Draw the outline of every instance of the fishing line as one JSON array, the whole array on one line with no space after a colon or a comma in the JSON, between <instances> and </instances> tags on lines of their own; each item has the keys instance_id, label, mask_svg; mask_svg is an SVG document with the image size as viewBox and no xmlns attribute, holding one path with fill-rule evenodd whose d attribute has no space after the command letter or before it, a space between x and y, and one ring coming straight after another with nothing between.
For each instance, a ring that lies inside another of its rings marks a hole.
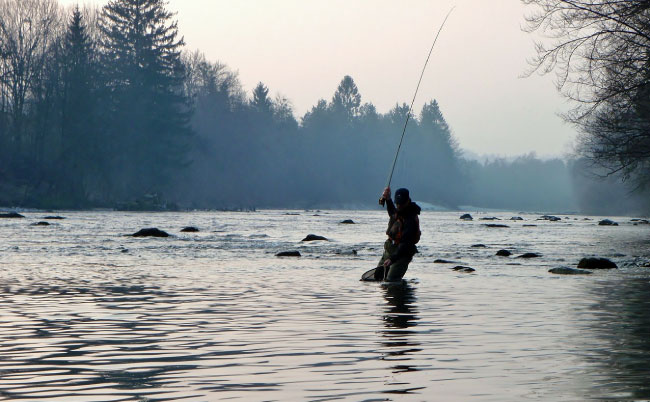
<instances>
[{"instance_id":1,"label":"fishing line","mask_svg":"<svg viewBox=\"0 0 650 402\"><path fill-rule=\"evenodd\" d=\"M385 187L390 187L394 172L405 134L406 130L413 108L415 100L425 72L427 66L438 38L444 27L449 17L455 8L454 5L447 14L440 27L435 37L434 41L424 65L411 103L406 119L398 148L397 149L392 166L388 179L387 186ZM381 199L379 204L384 205L383 199Z\"/></svg>"}]
</instances>

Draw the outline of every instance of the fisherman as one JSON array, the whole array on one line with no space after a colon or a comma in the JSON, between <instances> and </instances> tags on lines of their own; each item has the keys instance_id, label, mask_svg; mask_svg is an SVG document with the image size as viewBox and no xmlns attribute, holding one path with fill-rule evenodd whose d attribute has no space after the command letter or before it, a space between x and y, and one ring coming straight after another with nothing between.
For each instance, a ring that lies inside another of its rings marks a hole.
<instances>
[{"instance_id":1,"label":"fisherman","mask_svg":"<svg viewBox=\"0 0 650 402\"><path fill-rule=\"evenodd\" d=\"M387 231L388 238L384 244L384 253L375 272L375 280L394 281L401 280L407 270L408 266L417 250L416 245L419 241L421 235L418 216L422 209L410 199L409 191L405 188L398 189L395 193L395 203L391 198L391 190L388 186L384 191L381 199L385 200L388 214L390 218Z\"/></svg>"}]
</instances>

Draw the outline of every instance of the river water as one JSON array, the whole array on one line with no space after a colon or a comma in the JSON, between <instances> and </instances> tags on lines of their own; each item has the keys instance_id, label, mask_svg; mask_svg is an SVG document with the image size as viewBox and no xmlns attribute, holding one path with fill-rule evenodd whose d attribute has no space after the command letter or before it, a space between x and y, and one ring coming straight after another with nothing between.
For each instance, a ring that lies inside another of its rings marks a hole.
<instances>
[{"instance_id":1,"label":"river water","mask_svg":"<svg viewBox=\"0 0 650 402\"><path fill-rule=\"evenodd\" d=\"M560 222L537 221L538 215L521 215L525 221L505 221L514 214L496 213L509 228L488 228L485 221L460 221L458 213L424 212L421 218L423 233L419 251L401 284L360 283L359 276L377 263L388 218L381 211L262 211L248 213L203 212L180 213L67 212L50 226L31 226L46 214L29 211L26 219L0 219L0 399L82 401L246 400L259 401L307 400L519 401L650 400L650 268L640 267L650 259L650 225L633 225L628 218L615 218L621 225L607 228L581 216L563 216ZM550 267L575 266L580 258L591 255L609 257L622 268L579 277L548 274ZM172 234L170 238L136 238L125 236L144 227L157 227ZM475 273L457 273L434 259L448 259L476 269ZM300 239L313 232L331 240L303 244ZM301 258L277 258L276 252L299 249ZM539 252L540 259L518 259L517 254ZM514 252L512 258L494 256L502 247ZM184 226L198 226L200 233L180 233ZM355 225L339 224L343 219L354 219Z\"/></svg>"}]
</instances>

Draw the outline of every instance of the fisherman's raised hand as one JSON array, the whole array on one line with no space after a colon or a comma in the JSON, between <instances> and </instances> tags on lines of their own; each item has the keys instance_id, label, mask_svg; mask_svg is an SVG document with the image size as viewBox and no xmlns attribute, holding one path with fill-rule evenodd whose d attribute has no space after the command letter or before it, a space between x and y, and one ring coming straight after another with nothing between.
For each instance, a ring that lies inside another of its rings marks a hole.
<instances>
[{"instance_id":1,"label":"fisherman's raised hand","mask_svg":"<svg viewBox=\"0 0 650 402\"><path fill-rule=\"evenodd\" d=\"M391 191L390 187L386 187L383 192L382 197L382 199L386 200L391 198Z\"/></svg>"}]
</instances>

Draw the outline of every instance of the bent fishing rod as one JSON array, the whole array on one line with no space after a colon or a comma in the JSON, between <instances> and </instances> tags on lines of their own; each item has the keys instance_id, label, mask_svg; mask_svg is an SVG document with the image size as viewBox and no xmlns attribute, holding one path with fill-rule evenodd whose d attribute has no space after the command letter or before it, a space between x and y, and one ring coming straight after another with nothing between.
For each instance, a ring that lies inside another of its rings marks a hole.
<instances>
[{"instance_id":1,"label":"bent fishing rod","mask_svg":"<svg viewBox=\"0 0 650 402\"><path fill-rule=\"evenodd\" d=\"M440 27L436 35L432 46L429 52L423 68L414 94L406 119L400 141L395 155L390 173L388 179L386 187L390 187L391 182L403 141L408 123L410 118L420 85L422 81L427 66L432 54L434 48L437 42L438 38L444 27L448 19L455 7L454 5L447 14ZM384 197L379 200L380 205L384 206L385 202Z\"/></svg>"}]
</instances>

